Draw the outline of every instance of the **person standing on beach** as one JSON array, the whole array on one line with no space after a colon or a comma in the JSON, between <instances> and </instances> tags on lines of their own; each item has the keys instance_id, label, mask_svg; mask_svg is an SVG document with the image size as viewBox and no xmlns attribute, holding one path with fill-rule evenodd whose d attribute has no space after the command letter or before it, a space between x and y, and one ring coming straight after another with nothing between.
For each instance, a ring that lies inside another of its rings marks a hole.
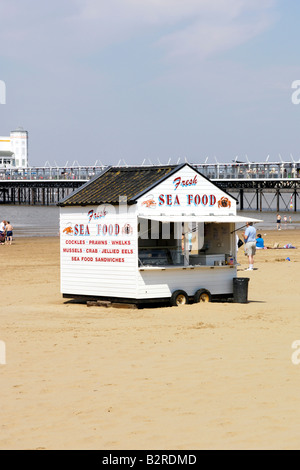
<instances>
[{"instance_id":1,"label":"person standing on beach","mask_svg":"<svg viewBox=\"0 0 300 470\"><path fill-rule=\"evenodd\" d=\"M285 214L283 219L284 223L284 227L286 230L287 226L287 217Z\"/></svg>"},{"instance_id":2,"label":"person standing on beach","mask_svg":"<svg viewBox=\"0 0 300 470\"><path fill-rule=\"evenodd\" d=\"M254 268L254 256L256 253L256 230L253 226L253 222L249 222L246 224L247 228L243 234L245 243L245 255L248 256L249 262L249 266L246 270L251 272Z\"/></svg>"},{"instance_id":3,"label":"person standing on beach","mask_svg":"<svg viewBox=\"0 0 300 470\"><path fill-rule=\"evenodd\" d=\"M4 244L5 242L6 225L6 223L4 219L0 224L0 244Z\"/></svg>"},{"instance_id":4,"label":"person standing on beach","mask_svg":"<svg viewBox=\"0 0 300 470\"><path fill-rule=\"evenodd\" d=\"M12 244L13 236L13 228L9 221L8 221L6 225L6 243L10 245Z\"/></svg>"},{"instance_id":5,"label":"person standing on beach","mask_svg":"<svg viewBox=\"0 0 300 470\"><path fill-rule=\"evenodd\" d=\"M277 230L281 230L281 217L279 213L277 216Z\"/></svg>"}]
</instances>

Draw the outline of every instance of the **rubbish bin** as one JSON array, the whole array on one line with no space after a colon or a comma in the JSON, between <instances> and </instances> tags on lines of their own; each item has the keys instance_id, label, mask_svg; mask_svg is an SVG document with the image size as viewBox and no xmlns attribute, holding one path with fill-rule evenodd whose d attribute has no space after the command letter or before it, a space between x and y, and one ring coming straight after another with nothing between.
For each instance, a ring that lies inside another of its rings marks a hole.
<instances>
[{"instance_id":1,"label":"rubbish bin","mask_svg":"<svg viewBox=\"0 0 300 470\"><path fill-rule=\"evenodd\" d=\"M250 279L248 278L233 278L233 297L234 303L247 303L248 301L248 284Z\"/></svg>"}]
</instances>

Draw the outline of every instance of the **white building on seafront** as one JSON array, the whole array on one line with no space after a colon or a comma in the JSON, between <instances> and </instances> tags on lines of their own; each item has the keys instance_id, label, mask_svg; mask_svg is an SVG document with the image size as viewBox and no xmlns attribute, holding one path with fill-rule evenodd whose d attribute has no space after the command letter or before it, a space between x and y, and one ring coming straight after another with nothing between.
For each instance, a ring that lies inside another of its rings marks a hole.
<instances>
[{"instance_id":1,"label":"white building on seafront","mask_svg":"<svg viewBox=\"0 0 300 470\"><path fill-rule=\"evenodd\" d=\"M20 127L15 130L10 132L10 136L0 136L0 168L5 168L9 169L16 168L28 168L28 132L21 127Z\"/></svg>"}]
</instances>

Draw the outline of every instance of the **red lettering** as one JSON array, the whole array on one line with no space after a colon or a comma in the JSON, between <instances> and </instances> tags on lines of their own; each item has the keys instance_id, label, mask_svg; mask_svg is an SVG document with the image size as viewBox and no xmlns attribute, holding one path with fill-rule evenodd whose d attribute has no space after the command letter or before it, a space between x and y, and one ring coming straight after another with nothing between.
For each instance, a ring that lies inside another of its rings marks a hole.
<instances>
[{"instance_id":1,"label":"red lettering","mask_svg":"<svg viewBox=\"0 0 300 470\"><path fill-rule=\"evenodd\" d=\"M214 195L210 195L210 206L212 206L216 204L216 197Z\"/></svg>"},{"instance_id":2,"label":"red lettering","mask_svg":"<svg viewBox=\"0 0 300 470\"><path fill-rule=\"evenodd\" d=\"M68 244L85 244L85 240L66 240L65 243Z\"/></svg>"},{"instance_id":3,"label":"red lettering","mask_svg":"<svg viewBox=\"0 0 300 470\"><path fill-rule=\"evenodd\" d=\"M191 205L193 199L193 195L188 195L188 205Z\"/></svg>"},{"instance_id":4,"label":"red lettering","mask_svg":"<svg viewBox=\"0 0 300 470\"><path fill-rule=\"evenodd\" d=\"M163 206L165 202L164 199L164 195L160 195L158 199L159 199L159 203L160 207L162 204Z\"/></svg>"},{"instance_id":5,"label":"red lettering","mask_svg":"<svg viewBox=\"0 0 300 470\"><path fill-rule=\"evenodd\" d=\"M166 195L166 204L170 206L171 204L172 206L172 196L170 195Z\"/></svg>"},{"instance_id":6,"label":"red lettering","mask_svg":"<svg viewBox=\"0 0 300 470\"><path fill-rule=\"evenodd\" d=\"M174 179L175 189L176 190L180 184L181 183L181 179L180 177L176 177L178 178Z\"/></svg>"},{"instance_id":7,"label":"red lettering","mask_svg":"<svg viewBox=\"0 0 300 470\"><path fill-rule=\"evenodd\" d=\"M112 244L115 245L131 245L131 241L117 240L112 240Z\"/></svg>"},{"instance_id":8,"label":"red lettering","mask_svg":"<svg viewBox=\"0 0 300 470\"><path fill-rule=\"evenodd\" d=\"M198 193L195 197L195 205L199 205L201 201L200 195Z\"/></svg>"},{"instance_id":9,"label":"red lettering","mask_svg":"<svg viewBox=\"0 0 300 470\"><path fill-rule=\"evenodd\" d=\"M119 263L117 262L121 263L124 263L125 261L125 259L123 258L95 258L95 261L98 262L106 262L104 263L108 262Z\"/></svg>"},{"instance_id":10,"label":"red lettering","mask_svg":"<svg viewBox=\"0 0 300 470\"><path fill-rule=\"evenodd\" d=\"M208 196L206 195L205 194L202 198L202 203L205 207L208 203Z\"/></svg>"}]
</instances>

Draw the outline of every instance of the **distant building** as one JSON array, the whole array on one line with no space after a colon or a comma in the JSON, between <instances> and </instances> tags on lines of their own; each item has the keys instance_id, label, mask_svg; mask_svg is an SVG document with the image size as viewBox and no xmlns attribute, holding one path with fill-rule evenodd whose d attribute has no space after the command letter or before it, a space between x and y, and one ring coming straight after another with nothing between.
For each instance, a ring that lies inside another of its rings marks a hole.
<instances>
[{"instance_id":1,"label":"distant building","mask_svg":"<svg viewBox=\"0 0 300 470\"><path fill-rule=\"evenodd\" d=\"M10 136L6 137L0 136L0 168L9 168L7 169L16 168L28 168L28 132L20 127L15 130L10 132Z\"/></svg>"}]
</instances>

